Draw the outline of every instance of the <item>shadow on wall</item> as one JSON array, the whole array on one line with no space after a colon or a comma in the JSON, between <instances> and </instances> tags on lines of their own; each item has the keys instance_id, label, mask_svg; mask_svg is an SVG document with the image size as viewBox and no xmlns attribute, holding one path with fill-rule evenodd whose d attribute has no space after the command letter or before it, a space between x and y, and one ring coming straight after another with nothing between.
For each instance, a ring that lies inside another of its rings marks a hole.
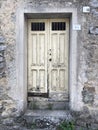
<instances>
[{"instance_id":1,"label":"shadow on wall","mask_svg":"<svg viewBox=\"0 0 98 130\"><path fill-rule=\"evenodd\" d=\"M1 35L0 38L0 78L5 77L5 69L6 63L4 54L6 49L6 46L4 44L4 39Z\"/></svg>"}]
</instances>

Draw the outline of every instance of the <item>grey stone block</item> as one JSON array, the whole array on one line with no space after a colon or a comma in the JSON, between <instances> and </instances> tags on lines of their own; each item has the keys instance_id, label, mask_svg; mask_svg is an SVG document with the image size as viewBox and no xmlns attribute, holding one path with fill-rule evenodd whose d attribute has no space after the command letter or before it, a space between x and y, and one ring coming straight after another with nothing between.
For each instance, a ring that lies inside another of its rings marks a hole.
<instances>
[{"instance_id":1,"label":"grey stone block","mask_svg":"<svg viewBox=\"0 0 98 130\"><path fill-rule=\"evenodd\" d=\"M0 47L0 51L4 51L6 48L6 46L2 45Z\"/></svg>"},{"instance_id":2,"label":"grey stone block","mask_svg":"<svg viewBox=\"0 0 98 130\"><path fill-rule=\"evenodd\" d=\"M0 78L5 77L5 65L6 67L5 59L4 52L6 48L6 46L4 45L0 45Z\"/></svg>"},{"instance_id":3,"label":"grey stone block","mask_svg":"<svg viewBox=\"0 0 98 130\"><path fill-rule=\"evenodd\" d=\"M83 90L82 94L83 98L83 102L87 104L92 104L94 102L94 98L95 88L93 87L84 87Z\"/></svg>"},{"instance_id":4,"label":"grey stone block","mask_svg":"<svg viewBox=\"0 0 98 130\"><path fill-rule=\"evenodd\" d=\"M0 69L2 69L6 66L5 65L4 63L0 63Z\"/></svg>"},{"instance_id":5,"label":"grey stone block","mask_svg":"<svg viewBox=\"0 0 98 130\"><path fill-rule=\"evenodd\" d=\"M94 16L98 17L98 10L96 9L92 9L92 11L91 11Z\"/></svg>"},{"instance_id":6,"label":"grey stone block","mask_svg":"<svg viewBox=\"0 0 98 130\"><path fill-rule=\"evenodd\" d=\"M4 58L3 60L3 57L0 57L0 62L3 62Z\"/></svg>"},{"instance_id":7,"label":"grey stone block","mask_svg":"<svg viewBox=\"0 0 98 130\"><path fill-rule=\"evenodd\" d=\"M90 2L90 6L97 8L98 6L98 0L91 0Z\"/></svg>"},{"instance_id":8,"label":"grey stone block","mask_svg":"<svg viewBox=\"0 0 98 130\"><path fill-rule=\"evenodd\" d=\"M0 36L0 43L4 43L5 42L5 38L2 36Z\"/></svg>"},{"instance_id":9,"label":"grey stone block","mask_svg":"<svg viewBox=\"0 0 98 130\"><path fill-rule=\"evenodd\" d=\"M98 26L93 26L95 27L90 27L90 31L89 29L90 34L98 35Z\"/></svg>"}]
</instances>

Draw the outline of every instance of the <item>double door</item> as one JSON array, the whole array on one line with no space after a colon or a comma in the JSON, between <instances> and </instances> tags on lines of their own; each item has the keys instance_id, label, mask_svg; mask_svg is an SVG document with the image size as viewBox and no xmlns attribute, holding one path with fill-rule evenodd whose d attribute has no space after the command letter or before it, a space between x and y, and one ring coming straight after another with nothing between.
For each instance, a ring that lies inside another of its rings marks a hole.
<instances>
[{"instance_id":1,"label":"double door","mask_svg":"<svg viewBox=\"0 0 98 130\"><path fill-rule=\"evenodd\" d=\"M29 96L41 96L43 97L46 96L54 99L61 100L65 99L64 100L68 98L68 64L69 36L69 19L30 19L28 22L28 90Z\"/></svg>"}]
</instances>

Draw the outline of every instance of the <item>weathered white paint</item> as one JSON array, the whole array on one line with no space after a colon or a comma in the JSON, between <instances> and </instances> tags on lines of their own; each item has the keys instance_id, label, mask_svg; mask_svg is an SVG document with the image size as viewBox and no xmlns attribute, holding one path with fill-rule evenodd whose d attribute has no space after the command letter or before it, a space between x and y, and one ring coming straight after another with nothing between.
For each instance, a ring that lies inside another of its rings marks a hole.
<instances>
[{"instance_id":1,"label":"weathered white paint","mask_svg":"<svg viewBox=\"0 0 98 130\"><path fill-rule=\"evenodd\" d=\"M50 28L51 26L52 22L65 22L66 24L66 30L60 31L55 30L57 31L55 31L51 30L51 27L50 30L50 41L49 45L48 50L51 50L51 58L50 56L51 62L48 60L49 67L48 67L49 83L49 89L50 97L55 99L56 100L63 100L68 99L68 60L69 46L68 48L69 42L69 19L65 18L66 19L51 19L50 21Z\"/></svg>"},{"instance_id":2,"label":"weathered white paint","mask_svg":"<svg viewBox=\"0 0 98 130\"><path fill-rule=\"evenodd\" d=\"M44 14L49 14L50 18L53 13L60 15L58 16L61 16L61 14L65 14L65 18L68 13L70 17L70 46L69 63L69 79L70 97L70 106L72 110L76 110L77 111L81 109L82 109L82 105L81 108L78 104L79 100L77 98L77 63L77 31L72 30L72 25L75 24L79 24L77 20L77 9L73 8L46 8L48 7L42 8L34 8L29 6L28 8L28 6L20 10L18 10L17 15L17 39L17 59L17 85L15 89L16 91L16 95L17 99L14 99L18 101L18 105L21 110L25 110L23 109L26 108L27 100L27 56L26 51L27 53L27 46L26 48L27 42L26 38L27 39L25 34L26 32L25 28L26 28L25 24L26 20L25 18L26 14L28 16L29 13L32 13L32 16L36 16L37 13L41 14L40 17L43 16L44 18ZM51 16L50 14L51 12ZM20 107L21 105L21 109Z\"/></svg>"},{"instance_id":3,"label":"weathered white paint","mask_svg":"<svg viewBox=\"0 0 98 130\"><path fill-rule=\"evenodd\" d=\"M68 60L69 46L68 48L69 42L69 19L65 18L63 19L34 19L28 20L28 38L29 36L28 45L28 92L42 93L49 93L49 97L53 98L57 98L54 100L64 100L67 98L68 100ZM31 28L31 24L36 22L37 23L41 23L41 22L45 24L45 30L41 31L32 31ZM52 30L52 22L64 22L66 27L65 28L67 29L63 30Z\"/></svg>"},{"instance_id":4,"label":"weathered white paint","mask_svg":"<svg viewBox=\"0 0 98 130\"><path fill-rule=\"evenodd\" d=\"M28 20L28 92L43 93L47 93L47 47L49 39L48 38L48 24L47 20L43 19L45 20L35 20L31 19L33 20ZM41 23L41 22L45 24L45 30L41 31L32 31L31 28L31 24L32 22L39 23L37 22Z\"/></svg>"}]
</instances>

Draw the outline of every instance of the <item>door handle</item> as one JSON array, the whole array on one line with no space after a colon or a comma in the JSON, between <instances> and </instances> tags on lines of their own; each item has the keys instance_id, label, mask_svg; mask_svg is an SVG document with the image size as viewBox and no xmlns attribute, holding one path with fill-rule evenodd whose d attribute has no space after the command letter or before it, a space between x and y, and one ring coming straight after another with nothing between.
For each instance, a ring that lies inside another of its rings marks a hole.
<instances>
[{"instance_id":1,"label":"door handle","mask_svg":"<svg viewBox=\"0 0 98 130\"><path fill-rule=\"evenodd\" d=\"M52 60L51 55L51 49L49 49L48 53L49 51L49 62L53 61Z\"/></svg>"}]
</instances>

